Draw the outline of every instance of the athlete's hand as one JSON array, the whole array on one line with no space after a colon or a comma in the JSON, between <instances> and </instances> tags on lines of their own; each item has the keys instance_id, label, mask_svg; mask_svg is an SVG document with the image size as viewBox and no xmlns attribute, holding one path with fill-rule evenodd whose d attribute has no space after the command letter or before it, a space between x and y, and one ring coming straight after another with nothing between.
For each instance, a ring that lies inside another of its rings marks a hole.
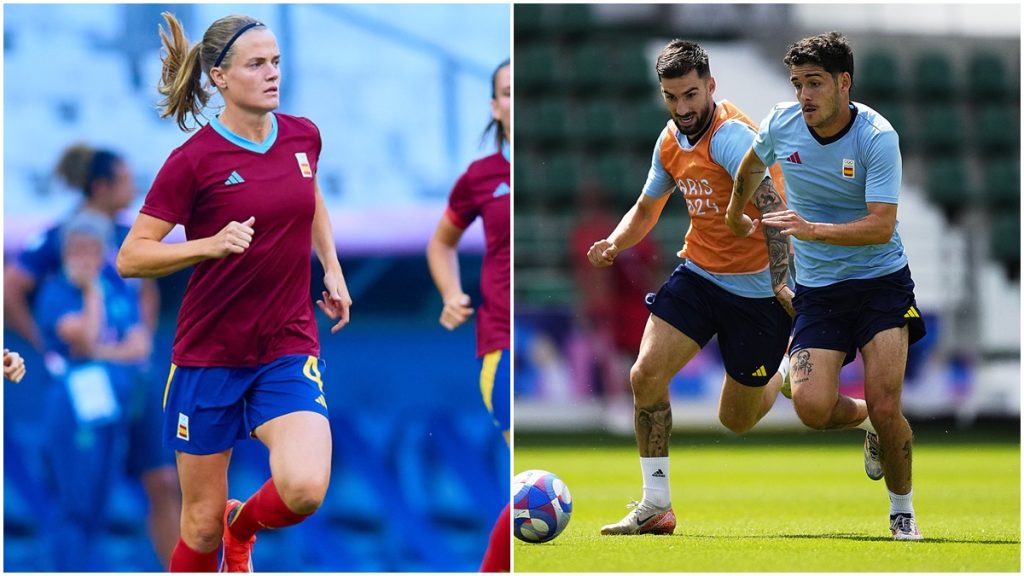
<instances>
[{"instance_id":1,"label":"athlete's hand","mask_svg":"<svg viewBox=\"0 0 1024 576\"><path fill-rule=\"evenodd\" d=\"M461 293L446 300L441 314L439 320L440 324L448 330L454 330L468 320L474 312L474 309L470 307L471 300L469 295Z\"/></svg>"},{"instance_id":2,"label":"athlete's hand","mask_svg":"<svg viewBox=\"0 0 1024 576\"><path fill-rule=\"evenodd\" d=\"M743 237L748 237L756 231L760 220L756 219L751 219L746 213L741 213L737 217L727 210L725 218L726 223L729 228L736 236Z\"/></svg>"},{"instance_id":3,"label":"athlete's hand","mask_svg":"<svg viewBox=\"0 0 1024 576\"><path fill-rule=\"evenodd\" d=\"M787 286L783 285L780 289L775 292L776 299L784 309L791 317L795 317L796 313L792 301L794 294L792 290Z\"/></svg>"},{"instance_id":4,"label":"athlete's hand","mask_svg":"<svg viewBox=\"0 0 1024 576\"><path fill-rule=\"evenodd\" d=\"M795 237L801 240L814 240L814 224L806 221L793 210L783 210L785 211L772 212L763 214L762 219L762 223L766 226L780 229L783 236L790 236Z\"/></svg>"},{"instance_id":5,"label":"athlete's hand","mask_svg":"<svg viewBox=\"0 0 1024 576\"><path fill-rule=\"evenodd\" d=\"M606 267L612 265L619 252L619 248L613 243L605 239L595 242L590 248L587 255L589 262L596 267Z\"/></svg>"},{"instance_id":6,"label":"athlete's hand","mask_svg":"<svg viewBox=\"0 0 1024 576\"><path fill-rule=\"evenodd\" d=\"M241 254L250 246L254 233L255 216L251 216L244 222L233 221L228 224L219 232L211 238L210 258L217 259L225 257L231 254Z\"/></svg>"},{"instance_id":7,"label":"athlete's hand","mask_svg":"<svg viewBox=\"0 0 1024 576\"><path fill-rule=\"evenodd\" d=\"M18 353L9 351L8 349L4 349L3 358L3 369L4 377L14 383L19 383L27 372L24 360Z\"/></svg>"},{"instance_id":8,"label":"athlete's hand","mask_svg":"<svg viewBox=\"0 0 1024 576\"><path fill-rule=\"evenodd\" d=\"M349 323L350 315L350 309L352 302L343 274L339 271L332 273L326 273L324 277L324 285L326 289L322 293L322 299L315 301L320 309L332 320L339 320L331 329L331 334L336 333Z\"/></svg>"}]
</instances>

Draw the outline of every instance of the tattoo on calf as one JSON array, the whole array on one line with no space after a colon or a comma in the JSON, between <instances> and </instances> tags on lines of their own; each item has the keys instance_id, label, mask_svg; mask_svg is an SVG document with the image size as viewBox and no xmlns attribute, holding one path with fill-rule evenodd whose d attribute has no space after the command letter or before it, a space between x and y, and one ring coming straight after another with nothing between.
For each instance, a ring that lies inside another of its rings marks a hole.
<instances>
[{"instance_id":1,"label":"tattoo on calf","mask_svg":"<svg viewBox=\"0 0 1024 576\"><path fill-rule=\"evenodd\" d=\"M668 443L672 428L671 404L667 402L660 402L648 408L638 408L636 415L636 434L642 457L668 457Z\"/></svg>"}]
</instances>

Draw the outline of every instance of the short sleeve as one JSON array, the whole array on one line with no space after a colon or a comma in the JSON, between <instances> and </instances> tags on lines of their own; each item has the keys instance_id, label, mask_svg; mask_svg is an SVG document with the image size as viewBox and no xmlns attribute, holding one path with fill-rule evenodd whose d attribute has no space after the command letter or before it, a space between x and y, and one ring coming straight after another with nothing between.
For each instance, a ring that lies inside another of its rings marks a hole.
<instances>
[{"instance_id":1,"label":"short sleeve","mask_svg":"<svg viewBox=\"0 0 1024 576\"><path fill-rule=\"evenodd\" d=\"M774 148L774 143L771 130L772 123L779 113L779 107L775 106L772 110L761 122L758 132L753 141L752 149L767 167L776 163L777 160Z\"/></svg>"},{"instance_id":2,"label":"short sleeve","mask_svg":"<svg viewBox=\"0 0 1024 576\"><path fill-rule=\"evenodd\" d=\"M870 140L864 159L866 171L865 190L865 202L898 203L902 174L902 162L898 144L898 137L895 131L889 130L879 133Z\"/></svg>"},{"instance_id":3,"label":"short sleeve","mask_svg":"<svg viewBox=\"0 0 1024 576\"><path fill-rule=\"evenodd\" d=\"M140 212L167 222L185 225L189 221L198 191L195 169L182 147L172 152L158 173L147 195Z\"/></svg>"},{"instance_id":4,"label":"short sleeve","mask_svg":"<svg viewBox=\"0 0 1024 576\"><path fill-rule=\"evenodd\" d=\"M449 197L446 214L453 224L462 229L466 229L475 219L479 214L479 207L474 197L471 182L470 172L468 169L456 182Z\"/></svg>"},{"instance_id":5,"label":"short sleeve","mask_svg":"<svg viewBox=\"0 0 1024 576\"><path fill-rule=\"evenodd\" d=\"M726 122L714 133L710 148L712 160L724 169L731 175L735 176L743 158L749 150L754 139L755 135L754 129L741 121L733 119Z\"/></svg>"},{"instance_id":6,"label":"short sleeve","mask_svg":"<svg viewBox=\"0 0 1024 576\"><path fill-rule=\"evenodd\" d=\"M664 138L671 137L666 126L661 133L657 141L653 151L651 167L642 191L644 195L654 198L659 198L672 191L675 185L675 182L671 175L665 169L661 161L661 149Z\"/></svg>"}]
</instances>

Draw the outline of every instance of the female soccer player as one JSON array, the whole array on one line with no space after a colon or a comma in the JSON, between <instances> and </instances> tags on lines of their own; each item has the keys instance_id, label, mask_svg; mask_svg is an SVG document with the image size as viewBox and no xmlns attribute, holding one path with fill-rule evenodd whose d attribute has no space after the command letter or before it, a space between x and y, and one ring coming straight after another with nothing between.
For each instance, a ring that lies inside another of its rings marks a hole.
<instances>
[{"instance_id":1,"label":"female soccer player","mask_svg":"<svg viewBox=\"0 0 1024 576\"><path fill-rule=\"evenodd\" d=\"M200 43L190 47L179 20L164 12L168 30L160 30L165 52L161 83L162 117L173 117L184 131L200 116L210 96L203 84L203 74L224 99L224 109L171 154L158 174L118 257L118 269L123 276L159 277L194 265L179 313L171 367L165 391L164 439L175 448L183 500L181 537L171 558L171 571L216 571L218 550L223 540L222 571L251 571L251 551L257 530L294 525L312 514L323 501L330 475L331 437L323 388L317 327L310 297L311 246L325 269L323 298L316 303L335 322L332 334L348 323L351 301L337 256L329 217L315 178L321 144L318 128L308 119L272 112L279 106L280 54L274 34L251 16L227 16L211 24ZM227 501L226 474L234 442L251 435L269 447L271 478L247 502ZM161 242L177 223L185 226L186 242Z\"/></svg>"},{"instance_id":2,"label":"female soccer player","mask_svg":"<svg viewBox=\"0 0 1024 576\"><path fill-rule=\"evenodd\" d=\"M460 279L457 246L465 230L479 215L483 220L486 247L481 276L482 303L477 319L477 356L482 359L480 385L485 404L508 442L510 423L509 388L510 380L508 351L510 344L510 169L509 157L511 90L509 61L501 63L492 76L492 119L487 131L494 127L498 152L472 163L453 188L446 211L440 220L427 249L428 264L434 281L444 301L440 322L446 329L453 330L464 323L474 312L468 295L463 291ZM493 528L481 572L510 571L510 510L507 504Z\"/></svg>"}]
</instances>

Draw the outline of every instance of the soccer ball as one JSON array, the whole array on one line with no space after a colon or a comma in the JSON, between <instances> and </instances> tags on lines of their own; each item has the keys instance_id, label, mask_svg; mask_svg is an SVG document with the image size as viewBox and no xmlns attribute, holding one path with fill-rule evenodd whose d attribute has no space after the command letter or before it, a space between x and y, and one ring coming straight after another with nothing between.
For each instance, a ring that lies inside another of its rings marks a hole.
<instances>
[{"instance_id":1,"label":"soccer ball","mask_svg":"<svg viewBox=\"0 0 1024 576\"><path fill-rule=\"evenodd\" d=\"M565 483L554 474L543 470L529 470L519 474L513 479L514 531L516 537L525 542L534 543L542 543L552 540L562 532L568 523L572 512L572 500L570 492Z\"/></svg>"}]
</instances>

